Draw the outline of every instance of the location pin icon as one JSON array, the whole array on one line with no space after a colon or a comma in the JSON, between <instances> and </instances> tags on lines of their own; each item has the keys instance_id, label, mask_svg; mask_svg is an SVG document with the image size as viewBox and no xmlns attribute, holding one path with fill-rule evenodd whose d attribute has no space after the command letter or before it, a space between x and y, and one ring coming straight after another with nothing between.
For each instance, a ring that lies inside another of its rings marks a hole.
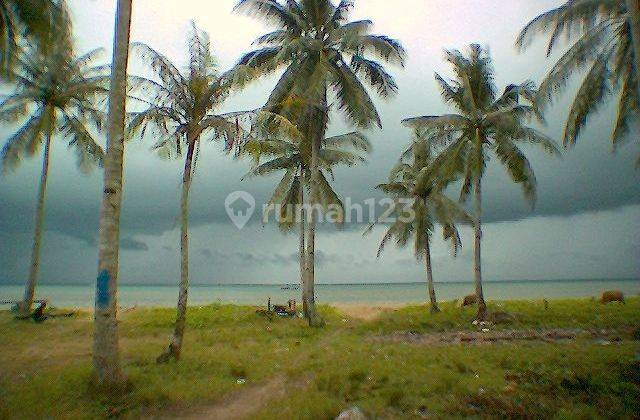
<instances>
[{"instance_id":1,"label":"location pin icon","mask_svg":"<svg viewBox=\"0 0 640 420\"><path fill-rule=\"evenodd\" d=\"M253 214L256 205L254 197L246 191L235 191L227 196L225 203L225 209L230 219L237 228L241 230L245 227Z\"/></svg>"}]
</instances>

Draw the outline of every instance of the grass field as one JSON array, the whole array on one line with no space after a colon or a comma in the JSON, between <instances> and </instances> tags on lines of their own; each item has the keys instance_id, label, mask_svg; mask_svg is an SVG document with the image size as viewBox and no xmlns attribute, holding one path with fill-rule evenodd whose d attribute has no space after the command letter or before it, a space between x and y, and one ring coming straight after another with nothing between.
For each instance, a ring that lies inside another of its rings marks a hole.
<instances>
[{"instance_id":1,"label":"grass field","mask_svg":"<svg viewBox=\"0 0 640 420\"><path fill-rule=\"evenodd\" d=\"M310 329L302 320L266 319L255 314L256 308L218 305L190 309L187 336L181 362L156 366L155 359L167 343L174 316L174 309L138 309L120 314L123 363L132 385L128 394L118 397L97 394L88 387L91 368L92 319L90 313L82 313L73 318L55 318L41 324L14 320L10 312L0 312L0 418L90 418L116 416L127 418L163 415L264 418L333 418L343 410L356 406L372 418L476 416L480 417L633 418L640 413L640 343L637 329L640 324L640 298L630 298L626 305L612 304L605 306L590 300L551 301L547 311L541 302L492 302L489 309L511 313L516 319L505 324L488 326L488 330L542 330L554 328L580 329L609 334L608 338L592 337L553 341L533 340L475 344L445 343L427 346L401 337L456 331L478 331L481 327L470 324L475 310L443 303L441 314L430 315L424 306L385 311L371 321L349 317L328 306L321 309L327 323L324 328Z\"/></svg>"}]
</instances>

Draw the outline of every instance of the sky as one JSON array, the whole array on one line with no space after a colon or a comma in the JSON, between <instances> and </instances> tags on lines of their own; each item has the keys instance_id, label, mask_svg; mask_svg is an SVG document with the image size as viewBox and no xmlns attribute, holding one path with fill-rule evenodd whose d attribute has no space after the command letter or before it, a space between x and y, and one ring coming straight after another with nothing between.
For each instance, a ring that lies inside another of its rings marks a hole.
<instances>
[{"instance_id":1,"label":"sky","mask_svg":"<svg viewBox=\"0 0 640 420\"><path fill-rule=\"evenodd\" d=\"M486 280L570 279L579 278L640 278L640 171L633 168L640 144L633 140L613 154L609 140L616 105L608 104L590 122L575 148L564 151L561 158L551 157L533 149L525 149L538 178L538 200L533 210L500 166L491 162L484 183L483 271ZM385 0L358 0L351 19L372 19L375 32L401 40L409 55L405 68L388 67L399 85L399 95L389 100L374 100L382 117L383 129L366 132L374 147L366 165L336 170L335 186L340 195L356 203L383 198L372 189L387 178L387 174L411 140L411 132L399 124L403 118L447 112L433 77L434 71L449 77L452 73L443 60L443 48L464 48L474 42L491 48L499 88L530 79L539 83L558 55L546 59L542 40L520 55L513 46L517 33L533 16L562 3L556 0L400 0L391 4ZM251 164L225 155L221 143L205 143L202 148L191 194L191 280L193 284L268 283L293 283L298 281L297 235L283 235L272 223L264 225L254 218L241 231L230 221L225 208L225 198L234 191L246 191L254 197L259 208L267 201L279 177L241 180ZM125 183L121 238L120 281L125 284L176 284L179 278L179 209L181 162L161 160L150 151L153 137L129 142L125 158ZM97 272L97 237L102 178L99 169L87 176L77 170L73 153L59 137L53 143L40 276L41 284L93 284ZM131 40L145 42L183 67L187 59L186 40L190 19L209 34L222 71L233 66L257 36L267 32L268 27L253 18L232 13L235 0L134 0ZM317 238L317 283L419 282L424 280L424 267L414 258L411 248L398 249L390 245L379 260L375 255L384 226L363 237L364 224L350 224L341 229L323 225ZM40 154L0 177L0 284L24 282L28 272L41 158ZM115 0L70 0L78 52L104 47L102 62L109 62L113 33ZM439 234L434 236L433 259L436 282L473 280L473 234L470 228L462 227L463 250L454 260ZM251 110L264 104L277 76L263 79L229 98L222 111ZM547 125L539 128L559 141L577 78L547 114ZM329 135L353 131L340 114L333 113ZM147 74L143 64L134 57L129 69L132 74ZM16 127L1 126L0 142Z\"/></svg>"}]
</instances>

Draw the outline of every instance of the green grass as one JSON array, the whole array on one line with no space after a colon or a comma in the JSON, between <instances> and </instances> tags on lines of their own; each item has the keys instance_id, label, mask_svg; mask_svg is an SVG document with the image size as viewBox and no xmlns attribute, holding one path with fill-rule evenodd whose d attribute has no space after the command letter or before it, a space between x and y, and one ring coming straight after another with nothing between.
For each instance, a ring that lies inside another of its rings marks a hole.
<instances>
[{"instance_id":1,"label":"green grass","mask_svg":"<svg viewBox=\"0 0 640 420\"><path fill-rule=\"evenodd\" d=\"M639 341L625 331L622 342L608 344L586 339L556 343L518 342L466 346L462 345L431 346L374 340L379 335L411 331L422 333L456 330L472 330L473 308L462 309L443 303L443 313L431 316L425 307L409 307L385 313L371 322L349 318L328 307L320 308L327 325L323 328L308 328L302 320L266 319L256 316L255 308L220 305L189 309L188 332L181 362L157 366L154 361L167 343L174 316L174 309L141 309L121 314L120 330L123 364L132 384L131 392L118 398L99 395L90 390L92 324L90 314L81 314L75 318L47 320L44 324L13 320L10 314L0 311L0 418L100 418L118 416L130 418L199 405L214 404L230 394L260 386L283 374L288 380L287 396L256 406L252 418L333 418L342 410L356 405L371 417L382 418L474 416L485 417L535 417L582 418L612 417L631 418L640 411L640 378ZM548 311L537 302L493 302L489 307L516 315L515 322L490 328L583 328L592 329L611 328L626 331L640 325L640 298L631 298L626 305L611 304L606 306L587 300L551 301Z\"/></svg>"},{"instance_id":2,"label":"green grass","mask_svg":"<svg viewBox=\"0 0 640 420\"><path fill-rule=\"evenodd\" d=\"M542 301L496 301L487 303L489 310L506 312L514 316L515 320L494 326L493 329L528 329L551 328L574 328L595 329L629 327L637 327L640 319L640 298L630 298L625 305L617 303L604 305L590 299L551 300L546 310ZM364 329L381 334L399 331L413 331L423 333L453 330L477 330L471 323L477 312L475 307L458 308L453 302L447 302L440 305L441 312L430 317L424 306L410 306L384 314L377 320L363 327Z\"/></svg>"}]
</instances>

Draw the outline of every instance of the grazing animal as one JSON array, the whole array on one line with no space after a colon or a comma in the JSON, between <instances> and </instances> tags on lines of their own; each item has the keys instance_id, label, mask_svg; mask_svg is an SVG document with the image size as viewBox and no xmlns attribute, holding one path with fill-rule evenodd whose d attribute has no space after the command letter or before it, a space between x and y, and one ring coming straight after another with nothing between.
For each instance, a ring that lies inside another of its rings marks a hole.
<instances>
[{"instance_id":1,"label":"grazing animal","mask_svg":"<svg viewBox=\"0 0 640 420\"><path fill-rule=\"evenodd\" d=\"M606 291L602 294L601 301L602 304L605 304L613 302L620 302L624 304L625 303L623 291L616 290L614 291Z\"/></svg>"},{"instance_id":2,"label":"grazing animal","mask_svg":"<svg viewBox=\"0 0 640 420\"><path fill-rule=\"evenodd\" d=\"M461 307L471 306L476 304L477 302L477 296L475 294L471 295L465 296L461 304Z\"/></svg>"},{"instance_id":3,"label":"grazing animal","mask_svg":"<svg viewBox=\"0 0 640 420\"><path fill-rule=\"evenodd\" d=\"M515 316L506 312L496 311L498 312L491 312L488 317L488 321L495 324L508 323L514 322L517 318Z\"/></svg>"}]
</instances>

